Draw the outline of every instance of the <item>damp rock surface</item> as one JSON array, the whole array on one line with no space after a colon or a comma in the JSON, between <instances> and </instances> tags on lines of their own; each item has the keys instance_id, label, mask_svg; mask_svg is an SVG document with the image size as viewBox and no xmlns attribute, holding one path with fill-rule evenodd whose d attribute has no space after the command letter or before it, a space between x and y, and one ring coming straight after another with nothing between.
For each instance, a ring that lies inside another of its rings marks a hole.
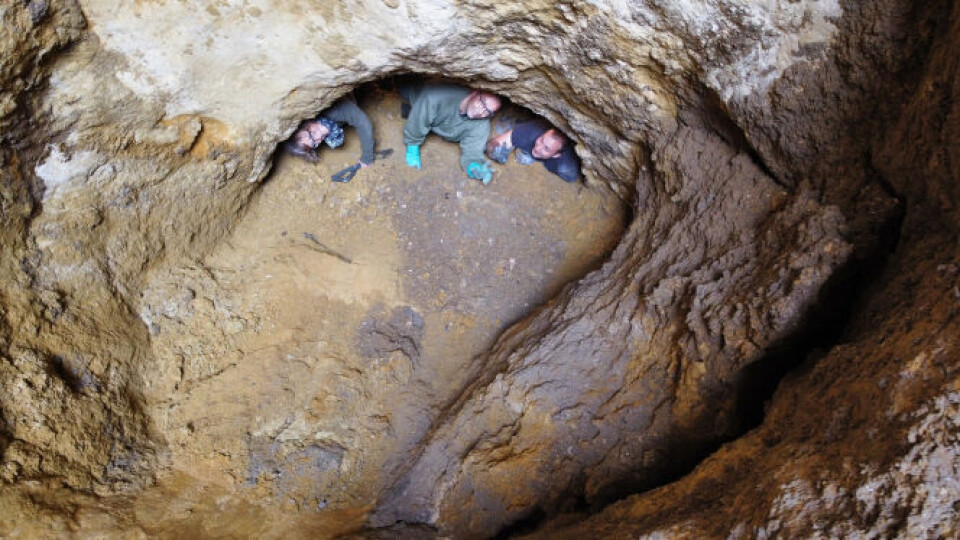
<instances>
[{"instance_id":1,"label":"damp rock surface","mask_svg":"<svg viewBox=\"0 0 960 540\"><path fill-rule=\"evenodd\" d=\"M274 0L164 3L32 0L0 8L2 227L0 234L0 533L7 535L267 537L399 534L476 538L541 526L543 537L665 535L696 537L955 533L957 247L957 2L737 1L468 2L420 1L291 4ZM396 152L343 185L327 181L360 153L354 142L313 166L274 153L297 124L370 80L411 72L490 89L552 122L573 138L585 169L582 183L567 185L537 166L499 165L493 184L484 188L458 171L456 146L432 137L424 146L424 171L404 166L396 97L387 85L362 96L375 121L380 146ZM783 382L759 428L742 436L753 368L777 363L786 348L808 362ZM836 339L805 352L833 296L865 284Z\"/></svg>"}]
</instances>

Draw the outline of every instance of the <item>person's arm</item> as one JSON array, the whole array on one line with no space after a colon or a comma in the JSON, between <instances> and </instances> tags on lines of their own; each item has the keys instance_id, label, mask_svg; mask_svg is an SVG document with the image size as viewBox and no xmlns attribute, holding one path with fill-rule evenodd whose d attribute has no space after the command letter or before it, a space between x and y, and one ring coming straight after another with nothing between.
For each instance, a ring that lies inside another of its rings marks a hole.
<instances>
[{"instance_id":1,"label":"person's arm","mask_svg":"<svg viewBox=\"0 0 960 540\"><path fill-rule=\"evenodd\" d=\"M374 154L375 139L373 133L373 126L367 115L357 106L351 103L353 111L351 119L346 122L355 128L360 139L362 148L362 153L359 161L363 165L371 165L375 159Z\"/></svg>"},{"instance_id":2,"label":"person's arm","mask_svg":"<svg viewBox=\"0 0 960 540\"><path fill-rule=\"evenodd\" d=\"M351 126L356 130L361 142L362 150L362 154L359 161L363 165L370 165L374 160L374 147L375 141L373 135L373 128L368 116L352 100L344 100L327 111L326 116L334 121L345 123Z\"/></svg>"},{"instance_id":3,"label":"person's arm","mask_svg":"<svg viewBox=\"0 0 960 540\"><path fill-rule=\"evenodd\" d=\"M469 128L460 140L461 154L460 162L464 171L469 173L469 167L470 163L476 163L487 164L484 155L484 149L486 144L486 140L490 130L490 125L489 120L468 120L469 124Z\"/></svg>"},{"instance_id":4,"label":"person's arm","mask_svg":"<svg viewBox=\"0 0 960 540\"><path fill-rule=\"evenodd\" d=\"M411 104L411 110L403 131L403 138L404 144L409 145L419 146L423 143L431 128L431 124L433 120L432 101L424 90L418 98L417 101Z\"/></svg>"}]
</instances>

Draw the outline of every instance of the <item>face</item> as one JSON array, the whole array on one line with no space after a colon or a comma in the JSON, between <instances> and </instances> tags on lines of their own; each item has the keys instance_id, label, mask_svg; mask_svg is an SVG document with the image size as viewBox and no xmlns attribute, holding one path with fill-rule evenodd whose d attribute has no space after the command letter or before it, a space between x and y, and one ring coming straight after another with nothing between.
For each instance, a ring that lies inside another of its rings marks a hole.
<instances>
[{"instance_id":1,"label":"face","mask_svg":"<svg viewBox=\"0 0 960 540\"><path fill-rule=\"evenodd\" d=\"M552 129L547 131L539 137L537 139L531 152L534 158L543 160L553 158L560 154L563 148L563 138L554 130Z\"/></svg>"},{"instance_id":2,"label":"face","mask_svg":"<svg viewBox=\"0 0 960 540\"><path fill-rule=\"evenodd\" d=\"M318 122L306 122L297 132L295 135L296 144L304 148L317 149L323 140L329 133L328 129Z\"/></svg>"},{"instance_id":3,"label":"face","mask_svg":"<svg viewBox=\"0 0 960 540\"><path fill-rule=\"evenodd\" d=\"M469 98L467 104L465 113L469 119L482 119L491 117L500 107L500 100L495 95L483 92L476 92L473 96Z\"/></svg>"}]
</instances>

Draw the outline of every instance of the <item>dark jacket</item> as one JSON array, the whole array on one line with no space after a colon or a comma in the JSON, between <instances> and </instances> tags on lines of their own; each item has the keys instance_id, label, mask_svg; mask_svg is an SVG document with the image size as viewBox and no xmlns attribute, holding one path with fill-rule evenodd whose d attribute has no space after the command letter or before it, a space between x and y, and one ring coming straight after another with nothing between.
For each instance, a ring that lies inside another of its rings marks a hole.
<instances>
[{"instance_id":1,"label":"dark jacket","mask_svg":"<svg viewBox=\"0 0 960 540\"><path fill-rule=\"evenodd\" d=\"M353 127L356 131L361 141L362 149L362 154L359 160L366 164L371 164L374 160L374 149L375 141L373 135L373 127L368 117L357 105L352 99L346 98L339 101L320 115L339 123L345 123Z\"/></svg>"}]
</instances>

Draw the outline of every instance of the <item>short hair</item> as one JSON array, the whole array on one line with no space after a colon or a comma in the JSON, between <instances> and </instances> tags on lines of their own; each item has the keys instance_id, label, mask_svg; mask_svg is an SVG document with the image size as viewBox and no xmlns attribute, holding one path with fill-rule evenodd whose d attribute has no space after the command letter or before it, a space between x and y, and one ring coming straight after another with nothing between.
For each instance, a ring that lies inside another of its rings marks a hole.
<instances>
[{"instance_id":1,"label":"short hair","mask_svg":"<svg viewBox=\"0 0 960 540\"><path fill-rule=\"evenodd\" d=\"M561 150L567 146L570 142L568 137L557 128L553 127L544 132L544 135L546 135L553 131L553 137L558 138L561 144L559 149Z\"/></svg>"},{"instance_id":2,"label":"short hair","mask_svg":"<svg viewBox=\"0 0 960 540\"><path fill-rule=\"evenodd\" d=\"M477 90L477 98L482 99L485 97L491 97L495 103L495 105L491 111L491 113L496 113L502 106L502 100L497 94L490 92L482 90Z\"/></svg>"}]
</instances>

